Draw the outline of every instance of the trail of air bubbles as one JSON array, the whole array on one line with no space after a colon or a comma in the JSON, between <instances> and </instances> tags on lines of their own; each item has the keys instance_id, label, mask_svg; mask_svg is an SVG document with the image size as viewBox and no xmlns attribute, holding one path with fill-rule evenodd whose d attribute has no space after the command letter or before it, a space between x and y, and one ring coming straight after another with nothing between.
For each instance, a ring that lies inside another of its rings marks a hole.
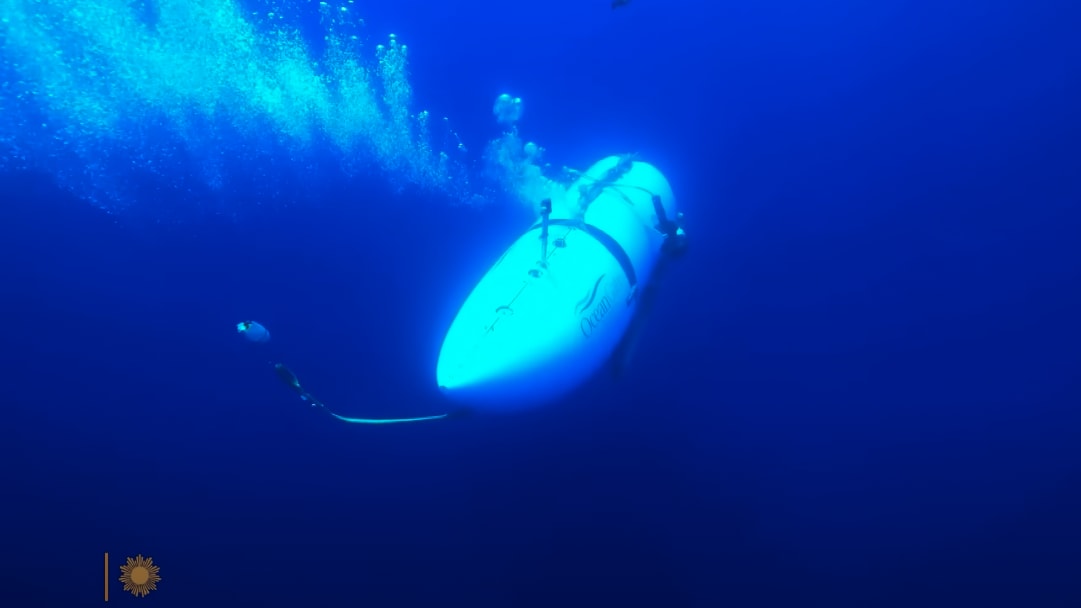
<instances>
[{"instance_id":1,"label":"trail of air bubbles","mask_svg":"<svg viewBox=\"0 0 1081 608\"><path fill-rule=\"evenodd\" d=\"M233 0L0 0L0 169L27 169L48 172L62 185L110 210L143 201L149 192L221 192L246 186L247 181L272 181L283 171L377 171L398 187L412 186L463 200L470 196L460 151L434 148L428 112L413 113L407 47L392 36L373 50L363 46L363 20L356 15L351 1L266 4L256 10ZM322 40L305 39L300 26L310 11L318 11ZM435 140L457 140L443 132Z\"/></svg>"}]
</instances>

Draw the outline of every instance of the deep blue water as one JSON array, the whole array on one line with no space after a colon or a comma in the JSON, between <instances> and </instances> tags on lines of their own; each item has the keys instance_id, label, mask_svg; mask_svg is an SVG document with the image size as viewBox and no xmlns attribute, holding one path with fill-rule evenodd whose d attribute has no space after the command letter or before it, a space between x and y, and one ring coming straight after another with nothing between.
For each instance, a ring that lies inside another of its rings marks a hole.
<instances>
[{"instance_id":1,"label":"deep blue water","mask_svg":"<svg viewBox=\"0 0 1081 608\"><path fill-rule=\"evenodd\" d=\"M1078 10L1067 3L957 2L921 7L906 3L703 3L638 1L614 11L605 2L377 3L359 7L373 40L394 32L407 41L416 105L452 119L473 160L498 132L491 101L502 91L523 97L521 131L545 147L549 162L583 168L609 154L635 151L665 172L686 214L692 248L668 277L627 379L599 375L568 398L533 411L412 425L373 427L344 425L307 407L279 384L266 362L286 360L315 394L353 415L418 415L446 410L433 376L442 336L473 284L533 219L527 208L504 199L472 207L424 190L397 187L385 173L346 173L330 152L302 161L268 147L268 161L288 174L270 191L251 184L260 168L225 165L226 187L177 191L188 175L110 174L144 182L134 203L106 214L81 182L65 186L58 163L0 173L0 292L2 368L0 583L11 606L88 606L102 602L102 557L152 556L163 579L148 598L134 598L112 582L110 603L227 606L1040 606L1081 606L1081 322L1081 120L1081 45L1075 39ZM274 336L267 345L248 345L233 328L246 317L264 322ZM318 20L304 3L295 17L316 46Z\"/></svg>"}]
</instances>

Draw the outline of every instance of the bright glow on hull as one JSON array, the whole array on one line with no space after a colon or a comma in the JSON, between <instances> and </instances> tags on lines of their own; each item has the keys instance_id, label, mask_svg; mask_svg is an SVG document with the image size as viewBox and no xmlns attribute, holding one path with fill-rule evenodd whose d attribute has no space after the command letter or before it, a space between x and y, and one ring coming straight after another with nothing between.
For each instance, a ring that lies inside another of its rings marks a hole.
<instances>
[{"instance_id":1,"label":"bright glow on hull","mask_svg":"<svg viewBox=\"0 0 1081 608\"><path fill-rule=\"evenodd\" d=\"M552 209L545 264L541 264L540 222L516 240L474 288L450 327L441 349L436 372L438 385L448 396L473 406L494 409L508 409L544 403L565 395L597 371L611 356L626 331L637 308L637 293L648 281L659 256L663 239L650 195L660 195L667 217L675 217L674 201L667 181L653 166L635 161L626 172L598 192L580 221L573 220L569 211ZM581 194L621 161L613 156L596 163L568 192L573 196L567 208L577 207Z\"/></svg>"}]
</instances>

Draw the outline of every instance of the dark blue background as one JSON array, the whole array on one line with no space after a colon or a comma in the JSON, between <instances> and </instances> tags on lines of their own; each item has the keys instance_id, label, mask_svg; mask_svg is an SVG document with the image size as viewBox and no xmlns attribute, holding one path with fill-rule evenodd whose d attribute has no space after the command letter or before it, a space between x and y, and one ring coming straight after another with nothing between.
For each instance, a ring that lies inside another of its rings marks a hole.
<instances>
[{"instance_id":1,"label":"dark blue background","mask_svg":"<svg viewBox=\"0 0 1081 608\"><path fill-rule=\"evenodd\" d=\"M319 203L227 198L245 213L231 220L165 200L145 200L130 212L111 217L53 186L49 175L4 174L0 222L2 353L0 584L19 606L81 606L101 602L101 556L153 555L164 580L147 601L160 605L457 606L1072 606L1081 604L1081 417L1078 413L1081 325L1079 46L1071 4L850 2L663 3L639 0L615 12L604 2L398 2L362 7L374 40L393 30L409 45L418 106L449 116L475 154L498 133L489 113L494 96L507 90L526 99L522 133L548 148L549 161L582 168L610 153L636 150L667 174L687 214L693 249L669 278L628 382L599 377L559 404L531 412L415 426L354 428L311 411L278 384L266 362L284 359L319 397L354 416L440 413L446 405L434 387L434 366L444 332L471 286L531 218L512 204L477 210L389 189L380 180L324 176ZM246 317L263 321L275 336L264 348L245 343L232 327ZM113 583L113 603L135 602Z\"/></svg>"}]
</instances>

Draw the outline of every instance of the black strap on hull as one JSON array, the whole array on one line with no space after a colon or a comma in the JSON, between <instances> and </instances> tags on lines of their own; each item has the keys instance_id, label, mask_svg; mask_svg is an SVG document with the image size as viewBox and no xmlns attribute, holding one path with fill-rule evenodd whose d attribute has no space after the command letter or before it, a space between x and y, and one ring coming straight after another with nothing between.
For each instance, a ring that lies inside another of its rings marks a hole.
<instances>
[{"instance_id":1,"label":"black strap on hull","mask_svg":"<svg viewBox=\"0 0 1081 608\"><path fill-rule=\"evenodd\" d=\"M566 219L549 219L547 224L565 226L581 230L590 236L604 247L617 260L627 279L632 295L637 287L637 279L636 272L629 256L620 244L611 236L599 228L581 221ZM534 225L533 229L540 227L539 223Z\"/></svg>"}]
</instances>

